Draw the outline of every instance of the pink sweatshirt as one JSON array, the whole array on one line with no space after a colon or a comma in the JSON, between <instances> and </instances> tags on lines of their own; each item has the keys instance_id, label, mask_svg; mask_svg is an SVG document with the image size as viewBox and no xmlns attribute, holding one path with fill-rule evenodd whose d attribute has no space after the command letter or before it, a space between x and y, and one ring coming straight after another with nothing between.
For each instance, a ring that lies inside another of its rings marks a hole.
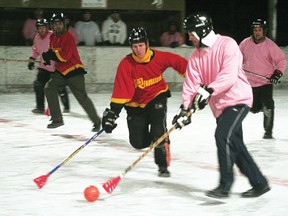
<instances>
[{"instance_id":1,"label":"pink sweatshirt","mask_svg":"<svg viewBox=\"0 0 288 216\"><path fill-rule=\"evenodd\" d=\"M30 18L26 20L23 27L23 37L26 39L34 39L35 35L37 34L36 23L36 19L32 19Z\"/></svg>"},{"instance_id":2,"label":"pink sweatshirt","mask_svg":"<svg viewBox=\"0 0 288 216\"><path fill-rule=\"evenodd\" d=\"M215 118L218 118L227 107L239 104L244 104L250 107L252 106L252 89L242 68L242 55L236 41L229 37L218 34L214 36L214 41L210 48L195 49L191 55L188 63L187 70L183 86L182 97L182 104L186 107L191 107L193 99L196 94L200 84L204 84L213 89L214 91L209 101L209 105Z\"/></svg>"},{"instance_id":3,"label":"pink sweatshirt","mask_svg":"<svg viewBox=\"0 0 288 216\"><path fill-rule=\"evenodd\" d=\"M176 33L172 35L170 34L168 33L170 32L165 32L161 35L160 40L161 45L166 47L170 47L171 43L176 42L178 42L178 45L181 46L183 45L184 41L180 33L178 32L174 32Z\"/></svg>"},{"instance_id":4,"label":"pink sweatshirt","mask_svg":"<svg viewBox=\"0 0 288 216\"><path fill-rule=\"evenodd\" d=\"M250 73L251 72L270 78L272 75L275 69L277 69L284 73L286 66L286 57L284 53L273 41L266 37L265 41L256 45L251 37L248 37L241 42L239 46L241 51L243 55L243 69L249 71L245 73L252 87L256 87L272 83L269 80Z\"/></svg>"},{"instance_id":5,"label":"pink sweatshirt","mask_svg":"<svg viewBox=\"0 0 288 216\"><path fill-rule=\"evenodd\" d=\"M42 54L43 52L47 52L48 50L50 39L50 35L52 34L52 30L51 32L50 29L43 39L38 33L37 33L34 39L32 47L32 53L31 57L32 57L35 59L40 56L40 63L38 68L41 68L51 72L54 72L55 70L55 63L54 61L50 61L51 65L46 65L46 67L43 63Z\"/></svg>"}]
</instances>

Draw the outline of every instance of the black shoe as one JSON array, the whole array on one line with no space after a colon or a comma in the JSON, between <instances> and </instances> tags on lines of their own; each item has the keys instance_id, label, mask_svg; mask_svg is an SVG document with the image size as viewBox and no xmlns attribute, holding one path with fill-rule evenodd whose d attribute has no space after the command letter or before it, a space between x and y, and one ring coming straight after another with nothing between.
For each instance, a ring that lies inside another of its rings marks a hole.
<instances>
[{"instance_id":1,"label":"black shoe","mask_svg":"<svg viewBox=\"0 0 288 216\"><path fill-rule=\"evenodd\" d=\"M40 109L36 108L30 111L33 113L36 114L44 114L44 109Z\"/></svg>"},{"instance_id":2,"label":"black shoe","mask_svg":"<svg viewBox=\"0 0 288 216\"><path fill-rule=\"evenodd\" d=\"M273 139L272 133L265 132L264 137L263 135L263 139Z\"/></svg>"},{"instance_id":3,"label":"black shoe","mask_svg":"<svg viewBox=\"0 0 288 216\"><path fill-rule=\"evenodd\" d=\"M52 120L52 122L51 123L47 125L47 128L53 129L51 128L57 128L63 125L64 125L64 124L63 120Z\"/></svg>"},{"instance_id":4,"label":"black shoe","mask_svg":"<svg viewBox=\"0 0 288 216\"><path fill-rule=\"evenodd\" d=\"M206 195L210 197L217 198L225 198L229 197L229 192L225 191L222 190L220 186L218 186L218 187L212 190L206 192Z\"/></svg>"},{"instance_id":5,"label":"black shoe","mask_svg":"<svg viewBox=\"0 0 288 216\"><path fill-rule=\"evenodd\" d=\"M63 113L69 113L71 111L69 109L65 108L64 107Z\"/></svg>"},{"instance_id":6,"label":"black shoe","mask_svg":"<svg viewBox=\"0 0 288 216\"><path fill-rule=\"evenodd\" d=\"M101 121L99 117L99 121L93 124L92 132L98 132L100 130L101 126Z\"/></svg>"},{"instance_id":7,"label":"black shoe","mask_svg":"<svg viewBox=\"0 0 288 216\"><path fill-rule=\"evenodd\" d=\"M241 196L245 198L249 198L258 197L271 190L271 189L268 184L262 187L254 187L247 191L241 194Z\"/></svg>"},{"instance_id":8,"label":"black shoe","mask_svg":"<svg viewBox=\"0 0 288 216\"><path fill-rule=\"evenodd\" d=\"M158 174L159 177L170 177L170 173L167 168L168 167L159 167Z\"/></svg>"}]
</instances>

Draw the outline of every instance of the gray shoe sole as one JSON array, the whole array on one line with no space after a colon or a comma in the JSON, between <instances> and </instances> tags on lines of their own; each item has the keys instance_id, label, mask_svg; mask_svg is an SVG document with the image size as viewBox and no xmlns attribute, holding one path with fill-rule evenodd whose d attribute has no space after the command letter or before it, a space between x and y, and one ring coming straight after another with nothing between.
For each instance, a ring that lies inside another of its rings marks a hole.
<instances>
[{"instance_id":1,"label":"gray shoe sole","mask_svg":"<svg viewBox=\"0 0 288 216\"><path fill-rule=\"evenodd\" d=\"M57 128L64 125L64 123L63 122L55 123L51 122L53 123L47 125L47 128L52 129Z\"/></svg>"}]
</instances>

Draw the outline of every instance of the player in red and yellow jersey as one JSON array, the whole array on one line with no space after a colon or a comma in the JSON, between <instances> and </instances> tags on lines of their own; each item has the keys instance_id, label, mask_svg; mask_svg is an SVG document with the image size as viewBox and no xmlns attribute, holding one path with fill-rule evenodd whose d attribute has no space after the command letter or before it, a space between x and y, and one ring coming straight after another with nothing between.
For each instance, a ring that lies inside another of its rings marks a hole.
<instances>
[{"instance_id":1,"label":"player in red and yellow jersey","mask_svg":"<svg viewBox=\"0 0 288 216\"><path fill-rule=\"evenodd\" d=\"M46 64L50 64L51 60L57 62L55 63L56 71L51 75L51 79L47 83L45 87L45 93L50 111L52 122L46 127L51 128L56 128L64 124L57 94L57 89L69 86L71 91L88 115L88 116L93 123L94 123L92 131L99 131L101 124L101 120L91 100L88 96L85 87L85 80L84 76L86 72L80 58L73 36L66 29L65 17L63 13L57 13L52 15L51 21L53 33L50 37L49 51L42 53L42 57Z\"/></svg>"},{"instance_id":2,"label":"player in red and yellow jersey","mask_svg":"<svg viewBox=\"0 0 288 216\"><path fill-rule=\"evenodd\" d=\"M113 129L118 125L115 122L124 106L128 114L127 121L129 133L130 144L137 149L142 149L148 147L153 143L167 131L166 115L167 111L167 98L171 96L168 86L163 77L164 71L168 68L172 68L178 72L181 76L185 75L187 64L187 60L180 56L169 52L165 52L153 49L150 49L148 36L146 31L143 27L138 28L134 28L131 32L128 39L133 52L123 58L118 67L114 85L113 93L111 99L110 108L106 108L103 115L102 122L102 126L107 133L111 133ZM159 176L164 177L169 177L170 173L167 168L169 166L170 158L169 146L170 142L168 138L156 147L154 152L155 162L159 168Z\"/></svg>"}]
</instances>

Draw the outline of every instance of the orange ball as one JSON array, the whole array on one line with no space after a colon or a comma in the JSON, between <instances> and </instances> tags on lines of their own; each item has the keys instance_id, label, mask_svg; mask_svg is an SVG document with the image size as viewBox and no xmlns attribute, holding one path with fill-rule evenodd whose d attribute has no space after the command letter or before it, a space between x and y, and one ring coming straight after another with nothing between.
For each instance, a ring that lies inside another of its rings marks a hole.
<instances>
[{"instance_id":1,"label":"orange ball","mask_svg":"<svg viewBox=\"0 0 288 216\"><path fill-rule=\"evenodd\" d=\"M84 196L87 201L92 202L96 201L99 197L100 194L98 188L95 186L91 185L85 189L84 192Z\"/></svg>"}]
</instances>

